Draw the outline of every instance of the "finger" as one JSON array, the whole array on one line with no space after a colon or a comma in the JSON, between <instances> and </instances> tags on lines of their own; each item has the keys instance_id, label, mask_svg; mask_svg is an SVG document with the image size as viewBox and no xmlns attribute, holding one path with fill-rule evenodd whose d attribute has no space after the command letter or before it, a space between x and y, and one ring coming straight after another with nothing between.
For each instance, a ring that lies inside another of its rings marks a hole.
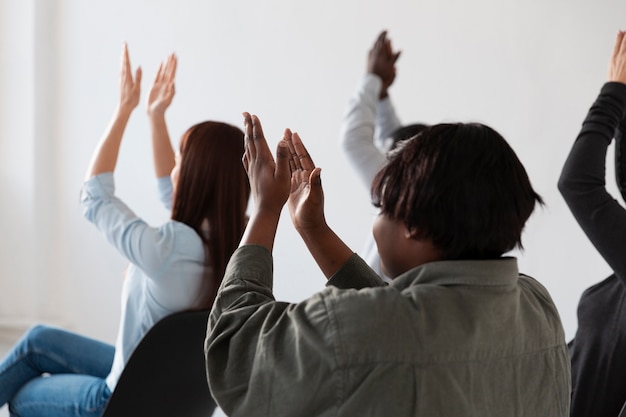
<instances>
[{"instance_id":1,"label":"finger","mask_svg":"<svg viewBox=\"0 0 626 417\"><path fill-rule=\"evenodd\" d=\"M153 84L155 84L159 82L161 78L163 69L163 63L159 63L159 68L158 66L157 72L154 79Z\"/></svg>"},{"instance_id":2,"label":"finger","mask_svg":"<svg viewBox=\"0 0 626 417\"><path fill-rule=\"evenodd\" d=\"M393 55L393 63L395 64L399 57L401 53L401 51L399 51Z\"/></svg>"},{"instance_id":3,"label":"finger","mask_svg":"<svg viewBox=\"0 0 626 417\"><path fill-rule=\"evenodd\" d=\"M318 203L323 201L323 190L321 180L321 168L315 168L311 173L309 177L309 199L312 199L312 201Z\"/></svg>"},{"instance_id":4,"label":"finger","mask_svg":"<svg viewBox=\"0 0 626 417\"><path fill-rule=\"evenodd\" d=\"M123 50L123 61L124 71L127 76L131 76L129 75L132 74L129 55L128 47L127 43L124 43Z\"/></svg>"},{"instance_id":5,"label":"finger","mask_svg":"<svg viewBox=\"0 0 626 417\"><path fill-rule=\"evenodd\" d=\"M244 138L246 153L248 153L248 157L249 161L250 161L256 157L256 150L254 141L252 139L253 129L251 115L247 112L243 112L244 122L244 131L245 135Z\"/></svg>"},{"instance_id":6,"label":"finger","mask_svg":"<svg viewBox=\"0 0 626 417\"><path fill-rule=\"evenodd\" d=\"M309 182L312 187L319 188L321 189L321 168L315 168L311 173L309 178Z\"/></svg>"},{"instance_id":7,"label":"finger","mask_svg":"<svg viewBox=\"0 0 626 417\"><path fill-rule=\"evenodd\" d=\"M278 144L276 152L276 160L275 177L278 179L286 180L291 177L290 158L289 148L287 142L281 139Z\"/></svg>"},{"instance_id":8,"label":"finger","mask_svg":"<svg viewBox=\"0 0 626 417\"><path fill-rule=\"evenodd\" d=\"M620 31L617 34L613 52L612 55L613 59L617 57L622 46L622 45L624 38L624 32Z\"/></svg>"},{"instance_id":9,"label":"finger","mask_svg":"<svg viewBox=\"0 0 626 417\"><path fill-rule=\"evenodd\" d=\"M167 58L164 71L163 78L166 81L171 81L172 77L173 56L173 54L170 54Z\"/></svg>"},{"instance_id":10,"label":"finger","mask_svg":"<svg viewBox=\"0 0 626 417\"><path fill-rule=\"evenodd\" d=\"M246 172L247 173L248 173L249 161L248 162L247 150L242 157L242 163Z\"/></svg>"},{"instance_id":11,"label":"finger","mask_svg":"<svg viewBox=\"0 0 626 417\"><path fill-rule=\"evenodd\" d=\"M291 149L293 148L291 144L290 143L292 135L292 132L287 128L284 132L282 141L286 145L288 154L288 156L290 171L293 172L297 169L295 161L293 157L291 156L296 152Z\"/></svg>"},{"instance_id":12,"label":"finger","mask_svg":"<svg viewBox=\"0 0 626 417\"><path fill-rule=\"evenodd\" d=\"M385 30L383 30L379 35L376 42L379 43L383 43L385 40L387 35L387 31Z\"/></svg>"},{"instance_id":13,"label":"finger","mask_svg":"<svg viewBox=\"0 0 626 417\"><path fill-rule=\"evenodd\" d=\"M295 150L295 152L301 165L304 170L312 170L315 168L315 164L313 163L312 159L298 134L299 133L293 133L292 138L293 145Z\"/></svg>"},{"instance_id":14,"label":"finger","mask_svg":"<svg viewBox=\"0 0 626 417\"><path fill-rule=\"evenodd\" d=\"M288 144L290 155L290 164L292 167L292 171L299 170L303 170L302 165L300 160L297 155L293 142L293 136L292 132L288 129L284 132L289 134L284 135L284 139L286 139Z\"/></svg>"},{"instance_id":15,"label":"finger","mask_svg":"<svg viewBox=\"0 0 626 417\"><path fill-rule=\"evenodd\" d=\"M273 157L265 138L263 132L261 123L259 119L256 115L252 115L252 126L253 124L252 141L254 142L257 155L262 155L273 161Z\"/></svg>"},{"instance_id":16,"label":"finger","mask_svg":"<svg viewBox=\"0 0 626 417\"><path fill-rule=\"evenodd\" d=\"M177 56L174 54L172 54L172 66L170 78L172 80L174 80L176 74L177 66Z\"/></svg>"},{"instance_id":17,"label":"finger","mask_svg":"<svg viewBox=\"0 0 626 417\"><path fill-rule=\"evenodd\" d=\"M134 83L137 89L139 90L142 77L142 71L141 67L138 67L136 70L135 75L135 79Z\"/></svg>"}]
</instances>

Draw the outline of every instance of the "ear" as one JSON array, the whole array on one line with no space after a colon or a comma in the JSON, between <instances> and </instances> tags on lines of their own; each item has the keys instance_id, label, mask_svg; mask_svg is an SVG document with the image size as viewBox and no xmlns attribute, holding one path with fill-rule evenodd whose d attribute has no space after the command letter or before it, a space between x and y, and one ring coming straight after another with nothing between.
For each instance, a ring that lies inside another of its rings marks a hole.
<instances>
[{"instance_id":1,"label":"ear","mask_svg":"<svg viewBox=\"0 0 626 417\"><path fill-rule=\"evenodd\" d=\"M414 228L410 229L405 226L404 227L404 237L407 239L411 239L418 240L418 233L416 229Z\"/></svg>"}]
</instances>

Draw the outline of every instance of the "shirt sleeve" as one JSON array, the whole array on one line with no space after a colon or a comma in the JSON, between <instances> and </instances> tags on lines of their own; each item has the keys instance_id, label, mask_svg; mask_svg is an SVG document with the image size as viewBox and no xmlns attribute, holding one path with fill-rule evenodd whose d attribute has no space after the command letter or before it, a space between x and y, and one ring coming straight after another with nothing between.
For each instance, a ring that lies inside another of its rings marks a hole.
<instances>
[{"instance_id":1,"label":"shirt sleeve","mask_svg":"<svg viewBox=\"0 0 626 417\"><path fill-rule=\"evenodd\" d=\"M173 188L170 176L165 176L157 179L157 186L159 194L160 199L164 206L167 210L171 210L173 203Z\"/></svg>"},{"instance_id":2,"label":"shirt sleeve","mask_svg":"<svg viewBox=\"0 0 626 417\"><path fill-rule=\"evenodd\" d=\"M379 77L372 74L367 74L362 81L356 94L350 100L342 124L340 136L340 144L350 163L367 190L371 189L372 182L376 174L387 162L385 153L377 148L374 142L376 130L376 123L377 119L376 112L378 97L382 83Z\"/></svg>"},{"instance_id":3,"label":"shirt sleeve","mask_svg":"<svg viewBox=\"0 0 626 417\"><path fill-rule=\"evenodd\" d=\"M96 226L116 249L132 263L140 268L151 278L157 278L165 263L169 262L174 251L176 234L169 228L156 228L148 225L114 195L115 187L112 173L104 173L88 179L84 184L81 194L81 203L83 207L85 217Z\"/></svg>"},{"instance_id":4,"label":"shirt sleeve","mask_svg":"<svg viewBox=\"0 0 626 417\"><path fill-rule=\"evenodd\" d=\"M386 153L390 150L393 143L391 139L392 134L399 128L401 127L401 123L395 111L395 109L389 97L384 98L386 99L379 100L377 104L376 119L377 130L375 141L377 148L382 152Z\"/></svg>"},{"instance_id":5,"label":"shirt sleeve","mask_svg":"<svg viewBox=\"0 0 626 417\"><path fill-rule=\"evenodd\" d=\"M336 287L342 289L360 289L370 287L386 286L387 285L371 267L361 258L358 255L355 254L328 280L327 285Z\"/></svg>"},{"instance_id":6,"label":"shirt sleeve","mask_svg":"<svg viewBox=\"0 0 626 417\"><path fill-rule=\"evenodd\" d=\"M594 246L620 279L626 283L626 258L623 251L626 246L626 211L607 191L605 185L605 166L607 149L619 124L623 120L626 109L626 84L611 82L604 85L598 97L590 109L562 170L558 185L561 193L578 223Z\"/></svg>"},{"instance_id":7,"label":"shirt sleeve","mask_svg":"<svg viewBox=\"0 0 626 417\"><path fill-rule=\"evenodd\" d=\"M328 314L324 299L318 294L301 303L295 304L276 302L272 293L272 260L270 252L264 246L246 245L236 249L230 261L210 314L205 349L207 373L211 391L218 404L227 415L238 416L267 415L320 415L328 404L315 404L314 399L319 397L332 398L337 385L333 383L332 372L336 367L334 340L336 332L332 317Z\"/></svg>"}]
</instances>

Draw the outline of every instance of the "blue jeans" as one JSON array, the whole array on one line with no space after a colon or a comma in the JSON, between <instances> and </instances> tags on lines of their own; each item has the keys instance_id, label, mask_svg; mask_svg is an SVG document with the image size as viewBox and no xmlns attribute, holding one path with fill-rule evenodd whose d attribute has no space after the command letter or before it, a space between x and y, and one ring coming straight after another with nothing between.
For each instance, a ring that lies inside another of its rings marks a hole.
<instances>
[{"instance_id":1,"label":"blue jeans","mask_svg":"<svg viewBox=\"0 0 626 417\"><path fill-rule=\"evenodd\" d=\"M113 346L57 328L39 325L30 329L18 342L0 363L0 406L9 403L9 411L12 417L81 417L85 416L94 417L101 416L111 393L104 380L111 370L115 350Z\"/></svg>"}]
</instances>

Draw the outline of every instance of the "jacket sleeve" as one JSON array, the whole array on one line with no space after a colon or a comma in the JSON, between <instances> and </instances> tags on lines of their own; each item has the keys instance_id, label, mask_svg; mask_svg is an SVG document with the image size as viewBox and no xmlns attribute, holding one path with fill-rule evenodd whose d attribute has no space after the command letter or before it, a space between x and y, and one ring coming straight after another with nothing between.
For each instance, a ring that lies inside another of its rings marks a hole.
<instances>
[{"instance_id":1,"label":"jacket sleeve","mask_svg":"<svg viewBox=\"0 0 626 417\"><path fill-rule=\"evenodd\" d=\"M610 82L604 85L598 97L590 109L562 170L558 185L560 191L575 218L591 242L617 275L626 283L626 257L623 252L626 247L626 211L607 191L605 185L605 168L607 149L626 111L626 85L620 83Z\"/></svg>"},{"instance_id":2,"label":"jacket sleeve","mask_svg":"<svg viewBox=\"0 0 626 417\"><path fill-rule=\"evenodd\" d=\"M115 187L112 173L104 173L95 176L85 181L81 194L81 202L86 219L93 223L114 247L133 264L140 268L151 278L158 279L164 270L164 266L169 263L176 248L183 244L178 235L180 229L194 245L201 244L200 239L194 231L186 226L177 228L174 224L170 223L160 227L152 227L139 217L115 195Z\"/></svg>"},{"instance_id":3,"label":"jacket sleeve","mask_svg":"<svg viewBox=\"0 0 626 417\"><path fill-rule=\"evenodd\" d=\"M319 401L319 398L336 399L338 406L341 396L341 374L337 371L340 353L339 332L330 299L338 289L333 285L298 304L276 302L272 293L272 260L270 252L262 246L246 245L236 249L229 263L221 286L209 317L207 336L205 343L206 367L210 389L219 406L230 416L322 415L329 407L329 401ZM363 269L358 257L344 265L346 274ZM372 270L372 275L359 285L380 280Z\"/></svg>"}]
</instances>

